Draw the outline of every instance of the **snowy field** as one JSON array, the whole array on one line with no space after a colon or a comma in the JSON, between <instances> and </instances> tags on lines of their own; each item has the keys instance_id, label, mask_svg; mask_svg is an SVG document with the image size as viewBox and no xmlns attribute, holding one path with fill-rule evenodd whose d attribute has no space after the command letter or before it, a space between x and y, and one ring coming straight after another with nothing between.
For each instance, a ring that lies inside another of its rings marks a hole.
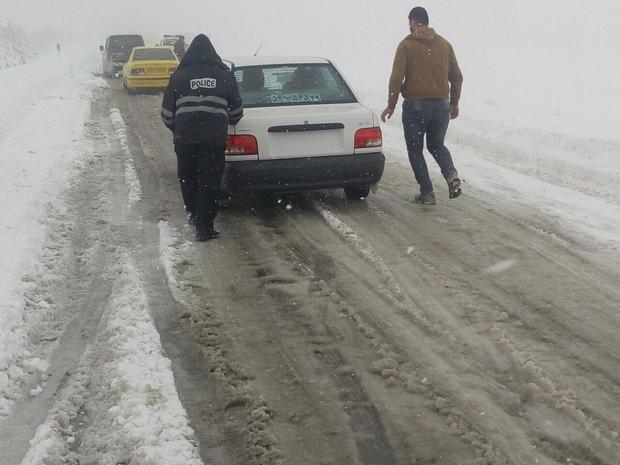
<instances>
[{"instance_id":1,"label":"snowy field","mask_svg":"<svg viewBox=\"0 0 620 465\"><path fill-rule=\"evenodd\" d=\"M25 64L35 58L40 53L42 48L49 48L43 39L27 33L21 28L10 22L5 24L0 22L0 52L0 70Z\"/></svg>"},{"instance_id":2,"label":"snowy field","mask_svg":"<svg viewBox=\"0 0 620 465\"><path fill-rule=\"evenodd\" d=\"M118 90L96 75L101 63L94 44L72 47L60 57L52 52L33 59L30 63L0 70L0 465L89 464L178 465L202 463L198 442L210 440L235 425L235 409L251 405L251 420L237 439L264 461L257 464L283 464L274 437L288 437L286 430L267 431L271 420L267 403L289 401L270 393L255 395L242 389L246 382L269 387L270 376L246 375L226 358L230 347L254 336L234 315L243 315L244 306L232 301L229 316L201 318L192 302L220 302L240 286L240 299L250 306L253 296L237 283L228 288L224 248L212 250L213 267L221 273L203 289L197 283L206 272L196 257L202 256L183 238L186 231L168 223L163 207L176 187L165 184L161 191L144 184L156 176L148 171L170 147L135 128L151 125L159 96L139 96L126 104ZM616 276L620 257L620 4L616 0L592 4L585 18L579 3L554 0L542 6L532 0L506 6L480 0L458 6L454 2L428 2L437 30L454 43L465 77L460 118L451 124L447 141L464 182L464 196L458 202L470 203L469 189L483 198L485 208L500 210L542 242L548 236L552 244L575 253L586 276L589 260ZM393 51L406 32L407 1L388 6L362 0L349 8L337 7L323 24L324 30L336 30L345 17L349 33L337 47L331 33L283 42L268 29L279 23L282 35L296 37L316 23L330 5L299 5L297 13L307 19L301 26L287 19L283 9L273 12L270 25L252 28L252 14L239 19L236 29L252 32L226 41L229 31L222 24L208 24L216 45L222 45L223 54L238 55L262 42L265 54L311 54L333 58L358 90L360 98L378 114L384 107ZM436 329L458 353L486 349L470 327L456 327L448 308L407 295L407 278L398 273L409 270L399 260L420 260L417 243L407 238L399 252L385 251L378 237L368 237L368 232L397 230L387 207L402 209L398 202L414 196L417 187L409 168L399 111L383 126L384 150L391 173L400 173L376 193L383 203L368 203L374 224L363 231L360 210L345 211L337 199L325 207L314 199L308 211L316 213L382 280L377 292L400 312L386 323L393 335L409 337L401 328L414 321L435 335L434 316L445 316L447 330ZM588 372L575 377L582 381L570 387L554 380L562 375L535 365L556 355L542 344L530 350L509 339L523 329L504 329L501 317L487 329L502 348L491 364L515 357L533 381L522 383L528 389L547 390L545 400L559 409L544 419L540 405L521 407L510 395L501 398L550 443L578 444L586 436L604 452L587 454L581 446L567 449L566 463L572 454L591 458L580 463L614 465L596 457L618 458L618 425L615 419L593 420L576 399L589 390ZM196 337L205 344L205 357L214 365L215 379L229 383L230 391L213 397L227 399L230 415L212 436L195 431L166 342L179 328L172 324L163 332L157 322L166 307L150 295L165 287L179 304L195 308L182 317L206 328ZM355 341L357 331L378 346L381 358L371 369L382 374L389 387L399 382L457 389L459 378L408 364L395 354L397 344L390 339L381 346L377 323L326 285L327 276L313 276L307 286L313 299L356 323L342 332ZM465 462L502 464L498 448L510 456L511 448L500 440L509 420L484 418L485 397L472 394L462 404L476 407L479 417L447 408L439 389L431 389L433 410L444 411L455 435L472 435L471 444L487 461ZM497 277L500 288L506 270L519 269L520 252L507 246L471 265ZM612 332L617 317L608 312L565 315L586 333L607 327ZM285 343L273 350L280 367L256 364L253 369L288 370L295 381L281 389L295 393L297 359L288 359L300 352L297 346L289 354ZM279 270L266 291L274 305L285 297L303 300L286 273ZM446 210L440 201L434 221L448 224L459 210ZM290 274L330 260L317 253L303 265L296 263ZM333 371L341 374L367 362L361 355ZM214 343L214 329L228 325L227 341ZM301 407L289 417L296 426L308 414ZM302 227L308 218L297 218L301 226L282 226L283 235ZM412 320L401 319L406 310L424 308ZM240 221L240 233L229 231L243 245L242 234L249 225ZM4 431L2 424L22 424L23 430ZM594 401L592 411L605 411L603 399ZM526 435L515 437L515 446L531 443ZM270 241L245 231L266 249ZM372 381L368 395L385 395ZM420 360L441 360L437 354L420 354ZM616 380L613 364L600 369ZM231 262L243 269L245 252ZM580 427L562 426L564 415ZM337 260L354 269L356 261ZM327 333L316 332L312 345ZM457 219L473 228L471 218ZM381 38L368 40L369 30ZM429 163L436 181L438 168Z\"/></svg>"}]
</instances>

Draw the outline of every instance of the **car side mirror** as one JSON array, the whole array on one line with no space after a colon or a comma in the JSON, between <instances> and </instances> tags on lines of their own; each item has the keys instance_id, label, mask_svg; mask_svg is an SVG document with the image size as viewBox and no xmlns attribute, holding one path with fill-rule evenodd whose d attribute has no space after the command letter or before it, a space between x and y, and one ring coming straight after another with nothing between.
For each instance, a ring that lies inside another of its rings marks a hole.
<instances>
[{"instance_id":1,"label":"car side mirror","mask_svg":"<svg viewBox=\"0 0 620 465\"><path fill-rule=\"evenodd\" d=\"M99 48L101 52L104 52L104 46L102 45L101 44Z\"/></svg>"}]
</instances>

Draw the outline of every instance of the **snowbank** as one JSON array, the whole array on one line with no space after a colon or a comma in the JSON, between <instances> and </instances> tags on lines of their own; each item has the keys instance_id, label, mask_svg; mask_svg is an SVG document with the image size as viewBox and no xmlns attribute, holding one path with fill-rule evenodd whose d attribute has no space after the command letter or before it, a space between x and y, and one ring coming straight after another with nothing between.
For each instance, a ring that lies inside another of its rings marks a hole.
<instances>
[{"instance_id":1,"label":"snowbank","mask_svg":"<svg viewBox=\"0 0 620 465\"><path fill-rule=\"evenodd\" d=\"M65 209L59 198L77 165L89 154L90 146L84 133L84 123L88 115L93 89L106 84L100 79L94 78L91 71L97 67L96 55L87 57L81 52L65 55L62 60L53 55L44 56L29 64L0 71L0 88L10 90L0 93L0 175L0 255L2 262L0 269L0 417L9 410L11 402L19 391L19 386L33 370L27 340L28 327L48 311L54 302L26 302L25 294L33 281L54 282L54 270L37 265L42 254L51 252L42 250L50 218Z\"/></svg>"},{"instance_id":2,"label":"snowbank","mask_svg":"<svg viewBox=\"0 0 620 465\"><path fill-rule=\"evenodd\" d=\"M127 463L138 465L201 465L197 444L175 386L170 361L163 355L160 339L151 317L147 297L138 271L128 254L121 250L117 256L117 263L103 279L114 279L112 294L97 331L96 340L84 356L76 376L72 377L72 383L64 390L46 422L39 427L22 465L43 465L49 463L63 463L104 464ZM88 424L78 431L79 415L85 412L89 414ZM79 433L79 451L71 450L76 439Z\"/></svg>"},{"instance_id":3,"label":"snowbank","mask_svg":"<svg viewBox=\"0 0 620 465\"><path fill-rule=\"evenodd\" d=\"M116 134L119 140L122 154L124 158L125 172L125 180L128 187L128 199L130 204L134 204L138 202L142 199L142 192L138 176L136 172L135 165L129 148L127 136L126 125L120 112L117 108L112 108L110 115L111 121Z\"/></svg>"}]
</instances>

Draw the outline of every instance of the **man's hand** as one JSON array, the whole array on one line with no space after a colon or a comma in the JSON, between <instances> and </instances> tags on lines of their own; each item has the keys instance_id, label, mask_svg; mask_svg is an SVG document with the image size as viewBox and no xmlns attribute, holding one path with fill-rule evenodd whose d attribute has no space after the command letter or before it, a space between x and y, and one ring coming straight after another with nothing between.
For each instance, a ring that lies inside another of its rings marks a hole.
<instances>
[{"instance_id":1,"label":"man's hand","mask_svg":"<svg viewBox=\"0 0 620 465\"><path fill-rule=\"evenodd\" d=\"M456 119L459 115L459 106L457 105L450 105L450 119Z\"/></svg>"},{"instance_id":2,"label":"man's hand","mask_svg":"<svg viewBox=\"0 0 620 465\"><path fill-rule=\"evenodd\" d=\"M382 112L381 116L381 120L384 122L386 122L386 118L389 119L391 118L394 112L394 108L390 108L388 107Z\"/></svg>"}]
</instances>

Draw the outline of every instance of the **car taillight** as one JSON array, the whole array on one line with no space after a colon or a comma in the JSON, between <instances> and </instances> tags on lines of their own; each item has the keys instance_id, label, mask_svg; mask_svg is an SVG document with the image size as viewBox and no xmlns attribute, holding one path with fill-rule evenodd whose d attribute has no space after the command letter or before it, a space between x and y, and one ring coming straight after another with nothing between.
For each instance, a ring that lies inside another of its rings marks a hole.
<instances>
[{"instance_id":1,"label":"car taillight","mask_svg":"<svg viewBox=\"0 0 620 465\"><path fill-rule=\"evenodd\" d=\"M227 140L227 144L226 155L258 155L258 147L257 140L254 136L250 135L228 135Z\"/></svg>"},{"instance_id":2,"label":"car taillight","mask_svg":"<svg viewBox=\"0 0 620 465\"><path fill-rule=\"evenodd\" d=\"M131 70L131 75L138 76L145 75L145 70L142 68L134 68L132 69Z\"/></svg>"},{"instance_id":3,"label":"car taillight","mask_svg":"<svg viewBox=\"0 0 620 465\"><path fill-rule=\"evenodd\" d=\"M168 73L169 71L169 75L171 75L175 73L177 69L176 67L171 67L170 69L169 67Z\"/></svg>"},{"instance_id":4,"label":"car taillight","mask_svg":"<svg viewBox=\"0 0 620 465\"><path fill-rule=\"evenodd\" d=\"M382 147L382 133L380 127L375 127L373 128L365 128L357 130L355 137L355 148L357 149L377 147Z\"/></svg>"}]
</instances>

